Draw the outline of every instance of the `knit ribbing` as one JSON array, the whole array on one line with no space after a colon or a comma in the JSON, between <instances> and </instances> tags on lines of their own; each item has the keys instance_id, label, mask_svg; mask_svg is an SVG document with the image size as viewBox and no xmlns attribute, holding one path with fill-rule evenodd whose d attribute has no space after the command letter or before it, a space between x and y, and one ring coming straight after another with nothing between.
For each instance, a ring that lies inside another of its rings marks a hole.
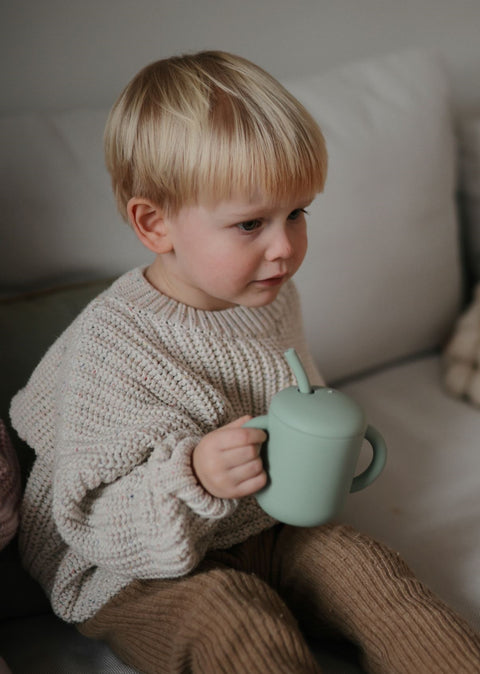
<instances>
[{"instance_id":1,"label":"knit ribbing","mask_svg":"<svg viewBox=\"0 0 480 674\"><path fill-rule=\"evenodd\" d=\"M260 674L316 674L320 671L298 627L297 622L278 594L255 574L237 572L227 568L213 568L177 581L156 581L134 582L79 628L82 633L90 637L104 639L128 663L149 674L203 674L210 672L217 674L244 674L251 671Z\"/></svg>"},{"instance_id":2,"label":"knit ribbing","mask_svg":"<svg viewBox=\"0 0 480 674\"><path fill-rule=\"evenodd\" d=\"M377 674L475 674L480 671L480 638L465 621L435 596L418 580L400 557L385 546L346 527L329 526L316 530L287 530L277 554L282 555L282 587L289 604L304 620L304 626L310 633L324 629L324 624L361 646L367 671Z\"/></svg>"},{"instance_id":3,"label":"knit ribbing","mask_svg":"<svg viewBox=\"0 0 480 674\"><path fill-rule=\"evenodd\" d=\"M288 313L292 310L292 298L293 286L289 284L287 292L281 292L275 302L252 310L248 307L238 306L220 311L203 311L178 302L160 293L146 280L143 269L137 268L122 277L105 293L112 302L117 301L122 305L126 305L139 314L160 316L162 322L176 325L189 332L198 330L205 333L222 334L227 337L240 338L267 336L278 328L278 323L287 321L295 316ZM105 294L98 299L101 303L105 298Z\"/></svg>"},{"instance_id":4,"label":"knit ribbing","mask_svg":"<svg viewBox=\"0 0 480 674\"><path fill-rule=\"evenodd\" d=\"M362 653L366 671L376 674L476 674L480 669L480 639L463 620L418 582L400 557L384 546L340 524L306 529L279 525L269 529L225 551L210 551L194 573L177 580L135 582L116 596L91 619L80 626L80 631L90 637L105 639L124 660L149 674L166 673L170 674L216 672L300 673L318 671L297 623L297 618L304 632L315 638L325 634L325 627L352 640Z\"/></svg>"},{"instance_id":5,"label":"knit ribbing","mask_svg":"<svg viewBox=\"0 0 480 674\"><path fill-rule=\"evenodd\" d=\"M26 386L12 401L11 419L20 436L35 450L37 457L25 492L20 540L24 564L45 588L57 613L66 620L81 621L94 614L113 595L135 578L164 578L181 576L194 569L210 547L226 548L273 524L252 497L238 501L214 498L199 485L191 468L191 452L205 434L243 415L263 415L276 391L294 382L283 354L288 347L296 347L313 383L321 383L305 345L296 290L289 282L270 306L251 309L238 307L219 312L207 312L187 307L159 293L146 280L140 268L126 274L89 305L45 355Z\"/></svg>"}]
</instances>

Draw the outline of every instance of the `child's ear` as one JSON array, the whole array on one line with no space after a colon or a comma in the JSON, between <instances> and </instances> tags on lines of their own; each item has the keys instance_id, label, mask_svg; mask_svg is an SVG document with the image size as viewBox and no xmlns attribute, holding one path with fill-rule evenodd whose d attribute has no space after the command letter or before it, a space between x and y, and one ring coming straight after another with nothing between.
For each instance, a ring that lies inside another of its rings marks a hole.
<instances>
[{"instance_id":1,"label":"child's ear","mask_svg":"<svg viewBox=\"0 0 480 674\"><path fill-rule=\"evenodd\" d=\"M163 210L159 205L147 199L134 197L130 199L127 205L128 216L131 224L137 236L143 245L152 251L158 254L163 254L171 251L173 247L170 238L168 228Z\"/></svg>"}]
</instances>

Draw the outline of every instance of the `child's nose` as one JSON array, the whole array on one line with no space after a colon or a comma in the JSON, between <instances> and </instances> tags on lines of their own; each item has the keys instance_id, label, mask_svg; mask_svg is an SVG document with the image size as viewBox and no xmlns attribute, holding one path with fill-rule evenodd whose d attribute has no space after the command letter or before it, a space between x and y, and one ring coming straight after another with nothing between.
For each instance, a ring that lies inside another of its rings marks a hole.
<instances>
[{"instance_id":1,"label":"child's nose","mask_svg":"<svg viewBox=\"0 0 480 674\"><path fill-rule=\"evenodd\" d=\"M271 240L266 252L266 259L270 261L278 259L285 259L291 257L293 253L293 244L289 237L287 232L284 230L280 232L277 231Z\"/></svg>"}]
</instances>

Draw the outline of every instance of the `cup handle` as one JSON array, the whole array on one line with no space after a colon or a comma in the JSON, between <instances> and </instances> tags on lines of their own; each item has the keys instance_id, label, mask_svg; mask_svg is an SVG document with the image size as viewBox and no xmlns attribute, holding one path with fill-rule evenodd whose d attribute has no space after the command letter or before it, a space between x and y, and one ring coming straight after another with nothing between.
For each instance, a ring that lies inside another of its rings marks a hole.
<instances>
[{"instance_id":1,"label":"cup handle","mask_svg":"<svg viewBox=\"0 0 480 674\"><path fill-rule=\"evenodd\" d=\"M258 428L256 429L264 430L268 432L268 415L264 415L255 417L243 424L243 427Z\"/></svg>"},{"instance_id":2,"label":"cup handle","mask_svg":"<svg viewBox=\"0 0 480 674\"><path fill-rule=\"evenodd\" d=\"M352 493L363 489L372 483L379 475L382 471L386 463L387 451L383 437L374 427L369 425L366 430L365 437L367 441L371 444L373 452L373 457L368 467L360 474L353 479L350 491Z\"/></svg>"}]
</instances>

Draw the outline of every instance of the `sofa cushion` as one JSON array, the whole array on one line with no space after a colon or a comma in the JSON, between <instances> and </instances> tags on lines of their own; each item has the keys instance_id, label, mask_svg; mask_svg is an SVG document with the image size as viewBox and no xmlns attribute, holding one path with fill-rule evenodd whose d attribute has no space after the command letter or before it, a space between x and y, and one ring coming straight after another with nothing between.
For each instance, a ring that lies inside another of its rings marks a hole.
<instances>
[{"instance_id":1,"label":"sofa cushion","mask_svg":"<svg viewBox=\"0 0 480 674\"><path fill-rule=\"evenodd\" d=\"M4 621L0 633L0 651L14 674L107 674L136 674L137 671L122 662L105 643L88 639L80 634L73 626L62 622L52 615L25 618L20 620ZM351 645L341 640L329 641L324 640L311 643L312 650L321 667L322 674L360 674L364 671L359 664L357 650ZM24 647L28 634L28 648ZM4 673L0 664L0 674Z\"/></svg>"},{"instance_id":2,"label":"sofa cushion","mask_svg":"<svg viewBox=\"0 0 480 674\"><path fill-rule=\"evenodd\" d=\"M350 65L326 74L287 82L288 87L316 117L325 134L329 155L329 173L324 194L319 196L310 210L309 227L310 244L307 259L297 277L302 294L308 337L320 369L330 382L394 360L440 346L448 331L461 303L461 280L456 209L456 151L448 83L440 63L429 53L412 51Z\"/></svg>"},{"instance_id":3,"label":"sofa cushion","mask_svg":"<svg viewBox=\"0 0 480 674\"><path fill-rule=\"evenodd\" d=\"M461 187L460 192L469 276L469 280L473 282L480 282L480 116L469 116L462 120L459 126Z\"/></svg>"},{"instance_id":4,"label":"sofa cushion","mask_svg":"<svg viewBox=\"0 0 480 674\"><path fill-rule=\"evenodd\" d=\"M480 587L478 572L480 565L480 504L478 482L480 471L480 414L477 409L449 396L441 386L441 358L436 354L389 368L341 387L365 409L368 421L383 433L388 449L388 458L384 471L372 486L349 497L342 518L358 529L386 542L406 560L423 582L480 630ZM366 444L359 470L371 455Z\"/></svg>"},{"instance_id":5,"label":"sofa cushion","mask_svg":"<svg viewBox=\"0 0 480 674\"><path fill-rule=\"evenodd\" d=\"M74 626L65 624L52 614L43 616L33 616L21 619L4 621L0 633L0 651L14 674L86 674L91 674L95 672L114 674L135 674L137 671L120 661L105 643L88 639L80 634Z\"/></svg>"},{"instance_id":6,"label":"sofa cushion","mask_svg":"<svg viewBox=\"0 0 480 674\"><path fill-rule=\"evenodd\" d=\"M77 109L69 112L25 114L0 118L0 189L2 245L0 249L0 291L22 291L67 281L76 281L116 275L145 261L145 250L117 213L103 156L103 132L108 110Z\"/></svg>"},{"instance_id":7,"label":"sofa cushion","mask_svg":"<svg viewBox=\"0 0 480 674\"><path fill-rule=\"evenodd\" d=\"M450 337L443 351L443 380L446 390L453 396L461 398L480 408L480 282L474 290L474 297L467 308L458 319Z\"/></svg>"}]
</instances>

